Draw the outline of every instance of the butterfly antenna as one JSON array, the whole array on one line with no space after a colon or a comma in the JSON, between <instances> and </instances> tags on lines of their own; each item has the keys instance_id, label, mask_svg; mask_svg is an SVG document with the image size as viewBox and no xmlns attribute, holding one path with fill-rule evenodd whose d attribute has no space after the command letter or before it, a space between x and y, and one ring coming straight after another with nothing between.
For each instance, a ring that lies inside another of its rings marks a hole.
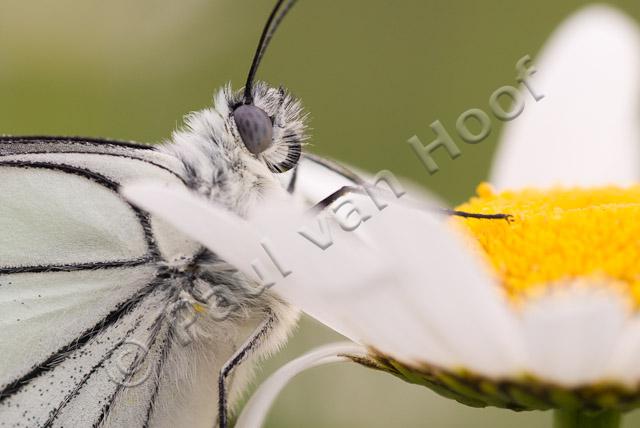
<instances>
[{"instance_id":1,"label":"butterfly antenna","mask_svg":"<svg viewBox=\"0 0 640 428\"><path fill-rule=\"evenodd\" d=\"M254 80L260 63L272 38L283 19L296 2L298 0L290 0L282 7L286 0L278 0L270 15L264 28L255 53L252 62L245 87L243 100L245 104L253 104L253 97L252 93Z\"/></svg>"}]
</instances>

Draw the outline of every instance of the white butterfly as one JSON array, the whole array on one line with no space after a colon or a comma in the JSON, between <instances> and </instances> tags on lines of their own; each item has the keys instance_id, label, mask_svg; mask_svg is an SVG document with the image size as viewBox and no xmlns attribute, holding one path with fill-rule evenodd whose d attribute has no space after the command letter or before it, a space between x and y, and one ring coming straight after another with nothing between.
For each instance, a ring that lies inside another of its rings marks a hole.
<instances>
[{"instance_id":1,"label":"white butterfly","mask_svg":"<svg viewBox=\"0 0 640 428\"><path fill-rule=\"evenodd\" d=\"M297 317L297 311L270 292L263 292L256 284L207 249L159 219L125 201L118 192L122 185L143 178L191 189L244 218L260 199L297 191L300 177L319 184L306 194L318 200L345 184L359 184L357 176L319 158L300 155L305 137L305 119L300 103L283 89L254 82L256 69L276 28L295 0L279 0L265 27L243 95L226 87L216 94L214 107L188 115L185 129L175 132L170 142L156 147L100 139L55 137L0 137L0 386L0 427L124 426L129 427L226 426L226 410L249 376L251 362L281 346Z\"/></svg>"},{"instance_id":2,"label":"white butterfly","mask_svg":"<svg viewBox=\"0 0 640 428\"><path fill-rule=\"evenodd\" d=\"M364 180L346 168L301 151L305 135L305 117L300 103L284 89L254 82L256 71L274 32L296 0L279 0L265 26L242 94L225 87L216 94L213 107L188 115L185 127L162 146L150 146L101 139L40 136L0 137L0 402L0 427L158 427L227 425L227 410L244 387L254 362L282 345L298 316L298 311L253 279L165 221L131 204L118 193L122 186L143 179L192 191L243 219L251 214L261 200L283 198L292 192L309 206L325 207L344 194L364 186ZM352 272L350 281L361 281L379 272Z\"/></svg>"}]
</instances>

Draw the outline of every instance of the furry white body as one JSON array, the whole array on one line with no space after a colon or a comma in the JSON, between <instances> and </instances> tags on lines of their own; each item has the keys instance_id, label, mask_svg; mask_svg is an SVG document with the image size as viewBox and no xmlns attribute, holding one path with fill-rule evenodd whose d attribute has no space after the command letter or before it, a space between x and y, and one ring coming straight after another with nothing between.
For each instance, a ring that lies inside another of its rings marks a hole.
<instances>
[{"instance_id":1,"label":"furry white body","mask_svg":"<svg viewBox=\"0 0 640 428\"><path fill-rule=\"evenodd\" d=\"M240 99L227 88L217 94L214 108L189 115L186 129L176 132L169 143L152 148L91 139L38 137L0 139L0 356L0 426L210 427L216 424L219 370L268 315L276 319L267 337L231 377L231 404L248 379L255 359L268 354L284 343L298 313L269 291L255 295L257 285L196 243L158 219L131 206L118 193L119 186L138 179L152 179L185 186L222 205L235 214L244 218L258 200L284 191L273 165L288 166L290 149L305 139L300 105L283 91L256 85L253 101L273 119L274 146L256 158L243 147L230 113Z\"/></svg>"}]
</instances>

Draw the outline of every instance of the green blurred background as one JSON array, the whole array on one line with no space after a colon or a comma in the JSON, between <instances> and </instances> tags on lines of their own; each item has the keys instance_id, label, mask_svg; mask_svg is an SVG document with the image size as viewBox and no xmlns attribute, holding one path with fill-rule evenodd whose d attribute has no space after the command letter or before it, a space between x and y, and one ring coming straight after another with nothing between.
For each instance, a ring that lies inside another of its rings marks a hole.
<instances>
[{"instance_id":1,"label":"green blurred background","mask_svg":"<svg viewBox=\"0 0 640 428\"><path fill-rule=\"evenodd\" d=\"M259 77L275 85L282 83L302 99L311 116L313 151L374 171L384 168L410 178L456 204L469 196L478 182L485 178L500 129L496 120L490 138L475 146L460 143L464 154L454 162L441 152L439 174L429 176L404 141L417 134L425 144L433 139L429 124L439 118L452 133L456 117L471 106L486 109L488 97L497 87L514 83L516 60L526 54L535 55L553 28L569 13L587 2L568 0L521 1L381 0L301 0L281 29L264 62ZM0 7L0 134L55 134L101 136L154 143L167 138L186 112L208 106L214 90L230 80L236 88L242 85L261 27L275 1L189 0L68 0L44 1L2 0ZM333 426L374 427L527 427L548 426L550 415L542 413L515 414L507 411L470 409L441 398L422 388L405 384L390 376L348 364L315 369L300 376L284 391L270 416L268 427L320 427ZM340 338L312 321L305 318L286 349L266 363L260 379L286 361L319 344ZM631 0L612 2L640 20L640 2ZM626 428L640 425L640 413L627 418Z\"/></svg>"}]
</instances>

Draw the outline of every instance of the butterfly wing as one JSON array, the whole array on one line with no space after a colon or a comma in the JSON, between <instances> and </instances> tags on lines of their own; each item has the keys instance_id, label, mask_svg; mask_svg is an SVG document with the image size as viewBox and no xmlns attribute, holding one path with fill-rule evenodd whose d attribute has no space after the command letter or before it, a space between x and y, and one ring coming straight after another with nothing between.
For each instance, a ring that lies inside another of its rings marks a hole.
<instances>
[{"instance_id":1,"label":"butterfly wing","mask_svg":"<svg viewBox=\"0 0 640 428\"><path fill-rule=\"evenodd\" d=\"M341 189L349 188L329 206L335 214L348 222L348 217L354 215L354 207L361 219L366 220L380 212L382 204L379 198L376 203L372 197L382 198L390 202L396 201L404 205L435 212L440 212L448 205L438 197L412 182L395 176L391 171L383 170L374 175L317 155L306 153L301 159L296 169L283 176L283 183L293 195L307 204L313 206ZM365 186L371 188L371 193L362 192Z\"/></svg>"},{"instance_id":2,"label":"butterfly wing","mask_svg":"<svg viewBox=\"0 0 640 428\"><path fill-rule=\"evenodd\" d=\"M151 416L151 406L158 393L158 379L167 354L167 344L173 331L168 323L169 305L175 298L158 276L159 262L197 253L199 246L163 222L132 206L120 197L118 189L129 181L144 177L167 183L183 185L175 159L147 147L109 141L42 137L4 138L0 140L0 356L0 419L8 426L97 426L108 417L112 423L136 421L143 425ZM127 406L113 406L125 395L129 401ZM142 374L151 381L132 386Z\"/></svg>"},{"instance_id":3,"label":"butterfly wing","mask_svg":"<svg viewBox=\"0 0 640 428\"><path fill-rule=\"evenodd\" d=\"M316 204L342 187L347 186L358 186L364 184L366 179L350 169L328 159L309 153L305 153L301 158L296 168L287 173L282 175L282 181L284 186L292 193L310 204Z\"/></svg>"},{"instance_id":4,"label":"butterfly wing","mask_svg":"<svg viewBox=\"0 0 640 428\"><path fill-rule=\"evenodd\" d=\"M18 137L8 136L0 136L0 156L8 156L62 153L69 155L76 154L97 154L112 157L119 157L139 160L154 165L175 175L180 169L180 163L174 158L161 153L152 146L112 140L77 137L31 136L22 136Z\"/></svg>"}]
</instances>

